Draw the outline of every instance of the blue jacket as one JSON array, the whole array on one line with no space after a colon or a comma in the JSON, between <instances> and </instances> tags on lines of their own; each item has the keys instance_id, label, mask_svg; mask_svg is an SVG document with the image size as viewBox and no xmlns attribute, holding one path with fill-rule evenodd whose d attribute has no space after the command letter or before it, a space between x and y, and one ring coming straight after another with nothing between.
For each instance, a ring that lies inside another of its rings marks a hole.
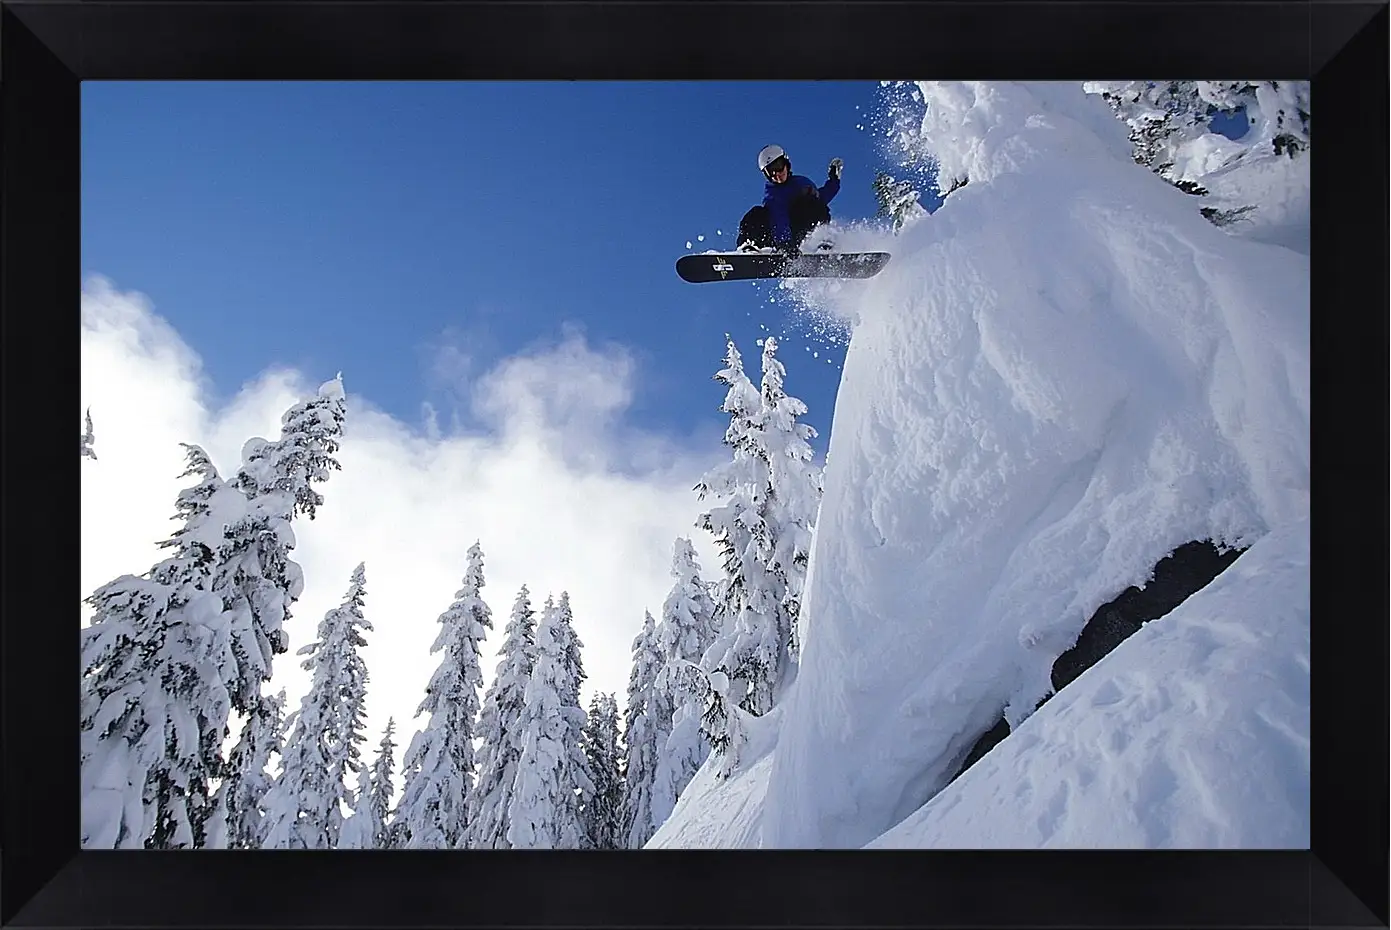
<instances>
[{"instance_id":1,"label":"blue jacket","mask_svg":"<svg viewBox=\"0 0 1391 930\"><path fill-rule=\"evenodd\" d=\"M768 210L771 231L775 243L788 243L792 235L789 216L789 207L792 201L808 191L828 205L840 189L840 179L832 177L828 178L824 186L818 189L810 179L802 175L792 174L784 184L777 184L771 181L766 182L763 204Z\"/></svg>"}]
</instances>

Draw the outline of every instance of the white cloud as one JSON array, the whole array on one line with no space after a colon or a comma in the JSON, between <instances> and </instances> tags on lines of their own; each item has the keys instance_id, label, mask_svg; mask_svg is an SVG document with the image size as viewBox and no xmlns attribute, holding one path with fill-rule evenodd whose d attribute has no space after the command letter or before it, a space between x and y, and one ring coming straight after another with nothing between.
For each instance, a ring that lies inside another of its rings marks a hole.
<instances>
[{"instance_id":1,"label":"white cloud","mask_svg":"<svg viewBox=\"0 0 1391 930\"><path fill-rule=\"evenodd\" d=\"M495 428L483 434L440 433L432 407L422 406L426 424L414 430L352 392L353 371L344 371L349 410L338 471L320 489L326 500L316 520L296 519L296 560L305 568L305 589L288 624L292 653L278 658L272 690L284 685L294 707L308 684L293 651L311 639L323 614L340 602L356 564L366 563L369 685L369 740L374 746L389 714L397 719L398 742L405 746L419 722L412 717L438 659L428 653L443 612L460 585L467 548L477 539L485 550L486 598L496 622L484 652L484 678L491 679L503 630L519 587L527 583L538 610L547 595L569 590L589 676L583 699L598 689L625 695L631 646L647 608L656 616L669 589L671 545L677 534L694 538L708 578L719 568L712 544L693 524L701 506L691 489L701 472L722 457L717 442L692 453L669 438L626 428L622 418L633 396L636 365L620 345L596 350L573 328L556 343L502 361L468 385L476 412ZM81 583L84 594L121 573L143 573L163 555L155 543L168 536L183 463L182 441L203 445L225 478L236 471L242 444L251 436L277 437L280 414L335 371L303 373L282 368L255 374L227 404L212 410L199 358L141 295L117 291L105 280L93 278L82 293L82 412L91 407L99 460L82 462Z\"/></svg>"}]
</instances>

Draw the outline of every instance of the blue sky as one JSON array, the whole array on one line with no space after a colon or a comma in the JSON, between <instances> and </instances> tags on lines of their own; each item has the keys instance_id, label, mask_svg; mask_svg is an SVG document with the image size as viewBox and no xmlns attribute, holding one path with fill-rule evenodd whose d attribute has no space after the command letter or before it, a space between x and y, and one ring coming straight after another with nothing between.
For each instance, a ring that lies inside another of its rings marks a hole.
<instances>
[{"instance_id":1,"label":"blue sky","mask_svg":"<svg viewBox=\"0 0 1391 930\"><path fill-rule=\"evenodd\" d=\"M806 401L824 453L844 348L807 325L764 284L689 285L677 278L673 263L687 248L731 247L741 213L762 198L755 152L774 141L790 151L796 171L822 182L830 157L845 158L843 186L831 209L838 220L873 216L873 171L890 165L873 127L880 94L877 82L717 83L541 82L505 83L83 83L82 267L144 294L202 357L217 399L225 399L272 363L291 366L318 380L343 370L348 388L413 426L421 424L421 402L432 402L447 425L450 398L433 372L442 347L457 373L474 378L504 357L559 340L567 323L579 325L592 346L620 342L635 355L639 385L628 425L683 436L722 427L721 391L709 378L719 368L725 331L734 335L756 380L759 335L781 334L788 390Z\"/></svg>"}]
</instances>

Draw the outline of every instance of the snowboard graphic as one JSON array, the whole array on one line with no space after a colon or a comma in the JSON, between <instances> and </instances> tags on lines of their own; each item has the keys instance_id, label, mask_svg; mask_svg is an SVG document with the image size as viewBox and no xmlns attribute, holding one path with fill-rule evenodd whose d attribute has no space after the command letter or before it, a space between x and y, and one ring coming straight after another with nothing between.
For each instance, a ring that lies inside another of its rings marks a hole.
<instances>
[{"instance_id":1,"label":"snowboard graphic","mask_svg":"<svg viewBox=\"0 0 1391 930\"><path fill-rule=\"evenodd\" d=\"M689 283L700 283L780 278L868 278L877 274L889 260L891 253L879 252L845 253L823 252L789 255L776 252L693 253L682 256L676 262L677 274Z\"/></svg>"}]
</instances>

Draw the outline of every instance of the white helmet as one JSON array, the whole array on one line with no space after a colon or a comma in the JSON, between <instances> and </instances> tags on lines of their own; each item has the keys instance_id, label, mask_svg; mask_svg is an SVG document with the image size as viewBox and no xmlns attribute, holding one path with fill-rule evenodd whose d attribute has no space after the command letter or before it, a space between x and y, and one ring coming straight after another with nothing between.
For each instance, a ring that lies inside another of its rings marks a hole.
<instances>
[{"instance_id":1,"label":"white helmet","mask_svg":"<svg viewBox=\"0 0 1391 930\"><path fill-rule=\"evenodd\" d=\"M783 149L774 143L764 147L758 154L758 167L765 175L770 177L769 166L780 158L788 162L790 172L790 160Z\"/></svg>"}]
</instances>

